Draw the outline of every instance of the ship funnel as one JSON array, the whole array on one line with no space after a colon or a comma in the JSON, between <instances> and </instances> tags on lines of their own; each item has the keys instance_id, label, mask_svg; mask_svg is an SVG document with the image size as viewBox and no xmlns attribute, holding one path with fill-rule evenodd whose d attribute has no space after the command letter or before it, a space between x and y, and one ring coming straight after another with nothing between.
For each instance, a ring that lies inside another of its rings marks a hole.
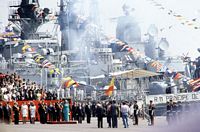
<instances>
[{"instance_id":1,"label":"ship funnel","mask_svg":"<svg viewBox=\"0 0 200 132\"><path fill-rule=\"evenodd\" d=\"M166 57L166 51L168 50L169 46L169 44L167 40L165 39L167 38L161 38L161 39L158 45L159 51L159 59L164 60Z\"/></svg>"},{"instance_id":2,"label":"ship funnel","mask_svg":"<svg viewBox=\"0 0 200 132\"><path fill-rule=\"evenodd\" d=\"M164 51L168 50L169 46L169 44L167 40L165 39L167 38L161 38L161 39L158 46L159 46L160 49Z\"/></svg>"}]
</instances>

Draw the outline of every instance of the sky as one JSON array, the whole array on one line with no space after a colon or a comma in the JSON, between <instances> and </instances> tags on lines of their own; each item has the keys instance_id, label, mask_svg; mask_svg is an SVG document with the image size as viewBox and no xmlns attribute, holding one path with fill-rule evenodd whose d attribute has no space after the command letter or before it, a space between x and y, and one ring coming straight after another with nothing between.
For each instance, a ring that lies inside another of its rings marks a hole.
<instances>
[{"instance_id":1,"label":"sky","mask_svg":"<svg viewBox=\"0 0 200 132\"><path fill-rule=\"evenodd\" d=\"M122 8L123 4L127 2L131 7L135 8L133 15L137 20L142 30L142 34L146 34L148 28L150 24L154 24L160 29L164 29L157 37L158 42L162 37L166 37L170 45L169 50L169 55L174 56L189 52L189 56L194 58L200 55L197 50L197 48L200 48L200 29L195 30L188 26L182 25L180 20L178 20L174 17L172 15L168 15L168 12L165 10L161 10L153 4L151 0L98 0L99 4L98 9L99 7L99 16L100 24L107 35L113 36L115 35L116 21L113 21L112 18L116 18L123 15ZM181 15L190 20L197 17L197 22L200 22L200 0L153 0L161 4L167 9L169 9L176 13ZM8 11L8 0L0 0L0 22L7 23ZM41 7L47 7L54 10L57 10L58 0L40 0ZM83 10L86 10L90 7L82 7ZM169 25L171 28L169 29Z\"/></svg>"}]
</instances>

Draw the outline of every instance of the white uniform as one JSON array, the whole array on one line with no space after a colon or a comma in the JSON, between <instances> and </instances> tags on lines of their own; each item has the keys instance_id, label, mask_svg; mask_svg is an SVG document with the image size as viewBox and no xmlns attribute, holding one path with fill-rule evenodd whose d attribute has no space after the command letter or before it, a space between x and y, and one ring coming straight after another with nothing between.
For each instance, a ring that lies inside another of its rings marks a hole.
<instances>
[{"instance_id":1,"label":"white uniform","mask_svg":"<svg viewBox=\"0 0 200 132\"><path fill-rule=\"evenodd\" d=\"M26 105L22 105L21 108L22 113L22 117L28 117L28 106Z\"/></svg>"},{"instance_id":2,"label":"white uniform","mask_svg":"<svg viewBox=\"0 0 200 132\"><path fill-rule=\"evenodd\" d=\"M30 106L30 114L31 118L35 118L36 108L36 106Z\"/></svg>"}]
</instances>

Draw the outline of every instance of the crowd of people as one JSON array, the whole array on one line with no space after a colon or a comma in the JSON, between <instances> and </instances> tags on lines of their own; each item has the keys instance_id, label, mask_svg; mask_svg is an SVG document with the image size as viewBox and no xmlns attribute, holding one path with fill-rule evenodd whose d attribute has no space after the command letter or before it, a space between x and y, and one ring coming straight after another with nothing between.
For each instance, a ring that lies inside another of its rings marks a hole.
<instances>
[{"instance_id":1,"label":"crowd of people","mask_svg":"<svg viewBox=\"0 0 200 132\"><path fill-rule=\"evenodd\" d=\"M200 102L179 102L181 101L176 102L172 100L171 99L168 103L167 101L166 111L167 109L166 114L166 119L168 124L171 125L175 123L179 123L183 122L186 118L187 119L191 118L193 112L196 116L200 115L198 113L200 109L199 105L200 103Z\"/></svg>"},{"instance_id":2,"label":"crowd of people","mask_svg":"<svg viewBox=\"0 0 200 132\"><path fill-rule=\"evenodd\" d=\"M11 74L6 74L0 73L0 100L6 101L10 101L31 100L44 100L42 99L49 100L53 100L57 99L57 95L56 91L52 91L52 92L46 90L43 86L39 85L34 82L33 82L28 79L24 79L15 73Z\"/></svg>"},{"instance_id":3,"label":"crowd of people","mask_svg":"<svg viewBox=\"0 0 200 132\"><path fill-rule=\"evenodd\" d=\"M33 101L30 101L31 102L27 103L28 101L24 101L20 106L16 101L12 107L9 102L5 103L4 106L1 102L0 105L0 122L3 123L3 122L9 124L13 121L14 121L14 124L19 124L19 120L22 120L23 124L26 124L27 120L31 120L30 121L31 124L35 124L35 120L39 120L41 124L44 124L48 122L46 121L69 121L69 112L70 114L69 104L67 100L61 100L63 101L58 101L54 103L50 102L49 104L45 103L45 101L41 101L37 106Z\"/></svg>"},{"instance_id":4,"label":"crowd of people","mask_svg":"<svg viewBox=\"0 0 200 132\"><path fill-rule=\"evenodd\" d=\"M137 101L134 101L134 103L125 101L118 103L114 100L113 101L103 102L90 103L90 102L86 104L74 103L72 106L71 113L72 111L72 119L74 120L78 120L79 123L82 123L82 120L84 120L86 116L87 118L87 123L90 123L91 119L91 117L97 117L97 124L98 128L103 128L103 118L105 117L107 120L108 128L118 128L118 118L121 117L122 119L123 124L124 128L128 128L129 126L129 119L130 119L134 122L133 125L138 125L139 123L138 118L141 117L144 119L145 113L145 109L143 108L139 108ZM152 101L150 101L150 105L148 107L148 116L150 123L149 125L154 125L154 113L155 107Z\"/></svg>"},{"instance_id":5,"label":"crowd of people","mask_svg":"<svg viewBox=\"0 0 200 132\"><path fill-rule=\"evenodd\" d=\"M76 120L80 123L87 118L87 123L91 123L91 117L97 117L98 123L98 128L103 128L103 118L106 117L109 128L118 128L118 117L121 117L123 122L124 128L128 128L129 126L128 120L129 118L133 119L135 125L139 125L138 118L141 114L144 120L144 109L141 109L140 110L136 100L132 103L128 102L122 102L117 104L116 101L100 102L90 103L92 102L84 103L80 103L75 102L69 108L69 104L66 100L58 101L54 103L47 103L41 100L57 100L57 92L47 92L43 87L39 85L34 82L32 82L28 79L26 80L21 77L15 73L11 74L6 74L0 73L0 101L9 102L5 104L0 103L0 122L4 122L9 124L13 120L15 124L19 124L19 120L23 120L22 121L24 125L29 119L31 124L35 124L35 120L39 120L41 124L45 124L49 121L69 121L69 112L72 116L72 120ZM154 112L153 114L155 108L150 101L149 112L149 117L152 125L154 125ZM11 106L9 103L10 101L14 101L14 105ZM41 102L38 104L34 104L35 99L36 100ZM23 101L23 103L19 105L16 101Z\"/></svg>"},{"instance_id":6,"label":"crowd of people","mask_svg":"<svg viewBox=\"0 0 200 132\"><path fill-rule=\"evenodd\" d=\"M4 106L1 102L0 105L0 122L2 123L3 122L9 124L14 120L14 124L19 124L19 120L22 120L23 124L26 124L27 120L29 120L31 124L35 124L35 120L39 120L41 124L44 124L48 122L56 122L67 121L71 120L76 121L81 124L85 119L87 123L91 123L91 118L93 117L97 118L98 123L97 126L99 128L103 128L103 118L107 119L108 128L118 128L118 120L121 116L124 128L128 128L129 126L129 119L133 120L133 125L137 125L139 124L138 117L144 117L141 115L144 115L143 110L138 108L139 107L136 100L134 103L127 102L125 101L119 104L114 100L112 101L102 103L98 102L86 102L88 103L74 102L74 103L70 105L67 100L63 100L52 103L51 100L48 104L44 101L39 101L41 102L37 105L32 101L28 102L30 103L25 103L28 101L24 101L20 106L16 101L12 107L9 102L5 103ZM152 102L150 102L150 104L148 108L149 112L149 116L151 120L151 125L154 125L154 112L153 112L155 108ZM21 119L20 117L21 114Z\"/></svg>"}]
</instances>

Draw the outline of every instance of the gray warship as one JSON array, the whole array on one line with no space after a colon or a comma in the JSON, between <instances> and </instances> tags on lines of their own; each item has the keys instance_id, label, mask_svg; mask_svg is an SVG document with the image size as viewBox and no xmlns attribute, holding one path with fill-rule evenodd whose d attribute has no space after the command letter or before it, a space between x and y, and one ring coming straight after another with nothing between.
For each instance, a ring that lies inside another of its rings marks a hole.
<instances>
[{"instance_id":1,"label":"gray warship","mask_svg":"<svg viewBox=\"0 0 200 132\"><path fill-rule=\"evenodd\" d=\"M86 17L79 12L83 11L76 4L82 5L86 1L80 0L60 0L58 5L60 10L52 13L51 10L47 8L42 9L39 4L39 0L19 0L17 1L11 1L9 6L10 10L9 19L11 28L13 32L18 35L21 40L17 45L11 42L7 42L0 48L1 52L1 71L5 72L7 71L16 72L25 78L35 81L40 84L45 86L47 90L57 90L64 96L72 96L79 95L78 100L92 99L93 100L104 100L108 98L104 94L106 87L109 83L112 77L115 76L115 90L112 99L120 100L140 100L144 101L146 95L166 94L166 90L170 88L171 93L184 92L189 88L180 81L174 82L170 75L169 78L165 78L166 68L160 69L157 71L140 58L129 53L122 48L125 46L132 47L146 56L157 61L163 65L173 68L174 71L184 74L189 71L185 69L188 65L188 61L185 63L181 57L174 57L167 55L167 52L169 45L166 38L161 38L159 44L156 40L156 35L158 34L158 30L155 24L150 25L146 35L148 39L144 40L141 39L141 29L135 18L129 14L133 9L132 7L126 4L122 5L122 10L124 11L124 15L117 18L116 25L116 39L113 41L106 36L99 24L99 17L98 0L87 0L90 5L89 16ZM51 61L51 63L61 70L61 74L50 74L48 69L39 67L32 59L32 53L23 54L21 50L25 44L24 41L36 50L30 52L38 52L46 58ZM62 78L70 76L80 84L80 88L70 94L64 93L63 89L60 90ZM52 31L41 32L40 29L42 25L50 24ZM191 73L188 73L188 77L190 77ZM118 43L123 43L123 45L119 45ZM54 18L50 18L51 14Z\"/></svg>"}]
</instances>

